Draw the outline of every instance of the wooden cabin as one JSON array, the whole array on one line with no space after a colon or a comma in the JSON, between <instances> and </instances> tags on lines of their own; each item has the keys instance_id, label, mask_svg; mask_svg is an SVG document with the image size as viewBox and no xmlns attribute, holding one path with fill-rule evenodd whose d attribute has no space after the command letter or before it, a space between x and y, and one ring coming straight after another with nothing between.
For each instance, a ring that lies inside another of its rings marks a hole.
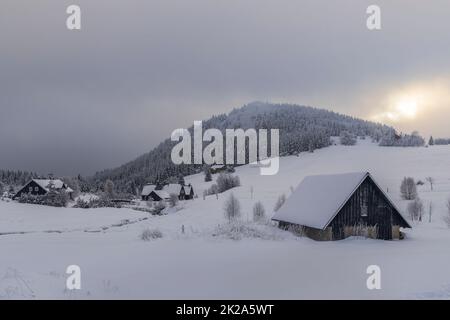
<instances>
[{"instance_id":1,"label":"wooden cabin","mask_svg":"<svg viewBox=\"0 0 450 320\"><path fill-rule=\"evenodd\" d=\"M156 189L156 185L148 184L150 185L145 185L142 190L141 194L141 198L143 201L147 201L151 200L150 197L151 192Z\"/></svg>"},{"instance_id":2,"label":"wooden cabin","mask_svg":"<svg viewBox=\"0 0 450 320\"><path fill-rule=\"evenodd\" d=\"M32 179L19 190L13 197L13 199L20 198L22 194L36 195L34 196L41 195L45 195L51 190L61 191L62 190L66 192L71 196L73 190L69 187L62 181L58 179Z\"/></svg>"},{"instance_id":3,"label":"wooden cabin","mask_svg":"<svg viewBox=\"0 0 450 320\"><path fill-rule=\"evenodd\" d=\"M306 177L287 200L285 204L276 212L272 219L279 222L281 228L287 229L291 228L300 230L307 236L316 240L337 240L356 235L388 240L401 238L400 228L412 228L394 204L374 180L370 173L354 173L330 175L319 175Z\"/></svg>"}]
</instances>

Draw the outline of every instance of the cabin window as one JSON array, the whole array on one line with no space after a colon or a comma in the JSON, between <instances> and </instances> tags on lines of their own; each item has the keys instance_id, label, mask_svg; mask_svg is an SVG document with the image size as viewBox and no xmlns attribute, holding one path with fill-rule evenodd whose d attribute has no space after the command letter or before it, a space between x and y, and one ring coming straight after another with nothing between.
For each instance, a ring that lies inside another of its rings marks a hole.
<instances>
[{"instance_id":1,"label":"cabin window","mask_svg":"<svg viewBox=\"0 0 450 320\"><path fill-rule=\"evenodd\" d=\"M32 192L33 191L33 187L29 187L29 192Z\"/></svg>"},{"instance_id":2,"label":"cabin window","mask_svg":"<svg viewBox=\"0 0 450 320\"><path fill-rule=\"evenodd\" d=\"M39 190L39 188L37 187L35 187L35 191L38 192Z\"/></svg>"}]
</instances>

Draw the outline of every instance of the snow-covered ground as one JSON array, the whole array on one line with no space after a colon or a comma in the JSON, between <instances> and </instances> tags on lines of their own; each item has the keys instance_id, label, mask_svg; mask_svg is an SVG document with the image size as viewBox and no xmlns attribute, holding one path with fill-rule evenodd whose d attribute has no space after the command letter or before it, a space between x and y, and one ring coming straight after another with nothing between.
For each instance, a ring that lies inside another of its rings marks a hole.
<instances>
[{"instance_id":1,"label":"snow-covered ground","mask_svg":"<svg viewBox=\"0 0 450 320\"><path fill-rule=\"evenodd\" d=\"M441 219L446 212L446 201L450 194L450 146L435 146L428 148L381 148L365 140L352 147L334 146L317 151L281 159L279 173L274 176L260 176L258 169L247 166L237 168L236 172L240 177L242 186L215 197L210 196L203 200L202 193L212 182L205 183L201 174L185 178L187 183L192 183L199 198L181 203L180 209L164 216L153 216L129 209L97 209L51 208L0 201L0 298L55 298L68 299L101 298L179 298L183 299L244 298L290 299L311 298L361 298L365 299L388 298L450 298L450 231ZM437 179L432 192L428 183L418 188L425 205L426 216L423 222L415 223L413 230L405 230L408 239L401 241L388 241L351 238L333 242L318 242L298 237L267 225L254 226L267 236L263 239L251 238L235 240L214 236L217 225L224 225L223 203L232 191L242 203L243 220L251 220L253 203L262 201L269 216L279 194L290 196L291 187L296 187L306 175L315 174L353 172L368 170L402 210L408 204L400 199L399 186L403 176L411 176L424 181L428 175ZM82 289L74 291L66 290L66 267L73 264L80 265L82 273ZM381 266L381 290L368 290L366 268L373 264ZM163 234L163 238L151 241L143 241L138 237L145 228L158 228ZM428 208L431 201L433 205L432 223L428 222Z\"/></svg>"}]
</instances>

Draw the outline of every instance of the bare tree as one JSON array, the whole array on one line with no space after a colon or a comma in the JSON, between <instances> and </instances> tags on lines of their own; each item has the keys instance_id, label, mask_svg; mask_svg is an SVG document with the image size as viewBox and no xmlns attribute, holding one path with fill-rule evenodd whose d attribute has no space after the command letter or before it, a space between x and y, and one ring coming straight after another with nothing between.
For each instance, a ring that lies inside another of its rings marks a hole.
<instances>
[{"instance_id":1,"label":"bare tree","mask_svg":"<svg viewBox=\"0 0 450 320\"><path fill-rule=\"evenodd\" d=\"M447 205L446 203L447 209L447 213L443 218L444 222L446 223L449 228L450 228L450 197L447 201Z\"/></svg>"},{"instance_id":2,"label":"bare tree","mask_svg":"<svg viewBox=\"0 0 450 320\"><path fill-rule=\"evenodd\" d=\"M264 220L265 216L265 210L263 204L259 201L257 202L256 202L253 208L253 220L256 222Z\"/></svg>"},{"instance_id":3,"label":"bare tree","mask_svg":"<svg viewBox=\"0 0 450 320\"><path fill-rule=\"evenodd\" d=\"M286 196L283 194L279 196L275 205L274 210L275 212L279 210L282 207L286 200Z\"/></svg>"},{"instance_id":4,"label":"bare tree","mask_svg":"<svg viewBox=\"0 0 450 320\"><path fill-rule=\"evenodd\" d=\"M417 189L416 184L413 178L411 177L405 177L402 182L400 187L401 195L404 200L414 200L417 196Z\"/></svg>"},{"instance_id":5,"label":"bare tree","mask_svg":"<svg viewBox=\"0 0 450 320\"><path fill-rule=\"evenodd\" d=\"M408 208L408 212L412 221L416 220L421 221L422 221L422 217L424 209L424 206L422 201L418 198L416 198L413 202L409 203Z\"/></svg>"},{"instance_id":6,"label":"bare tree","mask_svg":"<svg viewBox=\"0 0 450 320\"><path fill-rule=\"evenodd\" d=\"M233 193L231 193L229 197L225 202L224 211L225 217L231 222L238 219L240 217L241 213L240 203Z\"/></svg>"},{"instance_id":7,"label":"bare tree","mask_svg":"<svg viewBox=\"0 0 450 320\"><path fill-rule=\"evenodd\" d=\"M433 203L430 199L429 206L429 223L433 222L432 221L432 215L434 207Z\"/></svg>"},{"instance_id":8,"label":"bare tree","mask_svg":"<svg viewBox=\"0 0 450 320\"><path fill-rule=\"evenodd\" d=\"M433 192L433 187L435 180L433 177L428 177L427 176L426 181L430 183L431 192L432 190Z\"/></svg>"}]
</instances>

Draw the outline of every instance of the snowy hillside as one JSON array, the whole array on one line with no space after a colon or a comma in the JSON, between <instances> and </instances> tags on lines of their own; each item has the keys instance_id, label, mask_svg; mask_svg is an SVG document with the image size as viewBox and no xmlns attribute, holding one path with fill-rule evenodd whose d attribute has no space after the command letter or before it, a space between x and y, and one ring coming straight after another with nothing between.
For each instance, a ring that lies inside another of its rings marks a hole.
<instances>
[{"instance_id":1,"label":"snowy hillside","mask_svg":"<svg viewBox=\"0 0 450 320\"><path fill-rule=\"evenodd\" d=\"M220 194L218 200L214 195L202 198L203 192L214 182L204 182L203 173L187 177L186 182L191 183L199 197L191 201L181 201L178 209L164 216L152 216L129 209L58 209L0 201L0 298L57 298L66 299L99 298L235 298L299 299L304 298L450 298L450 231L442 220L447 211L446 202L450 194L450 146L437 146L426 148L379 147L368 140L358 140L358 146L334 146L281 159L279 174L272 176L261 176L258 169L247 166L236 168L236 174L240 176L242 186ZM271 226L249 224L256 232L240 240L231 240L217 234L218 226L226 223L223 213L224 202L232 192L241 203L244 221L251 220L253 204L257 201L262 202L269 217L279 195L283 193L288 196L304 177L311 174L342 173L356 171L370 171L379 184L403 211L408 203L400 198L399 188L402 177L410 176L423 181L429 176L435 178L434 191L427 182L419 188L419 194L424 203L426 218L421 222L414 222L412 230L405 230L406 239L402 241L388 241L351 238L334 242L316 242L306 238L300 238ZM73 264L80 265L82 272L82 289L78 291L66 291L66 267ZM368 290L366 268L374 264L381 266L382 290ZM145 228L156 228L162 232L163 238L144 242L138 237ZM430 201L433 205L432 223L428 223L428 210Z\"/></svg>"},{"instance_id":2,"label":"snowy hillside","mask_svg":"<svg viewBox=\"0 0 450 320\"><path fill-rule=\"evenodd\" d=\"M214 128L223 131L233 128L276 129L280 130L280 140L279 146L281 155L290 155L305 151L311 151L329 146L331 136L338 136L344 131L354 136L369 136L387 145L391 145L391 139L386 139L393 136L395 130L391 127L355 118L323 109L290 104L278 104L254 102L240 108L236 108L228 114L214 116L207 120L203 121L203 129ZM162 181L172 179L176 181L180 175L185 176L201 171L201 166L195 165L174 165L170 157L172 149L175 143L168 138L151 151L117 168L105 170L96 174L92 177L83 182L95 189L109 179L115 183L116 191L134 193L136 188L148 183L154 184L158 180ZM187 127L193 126L190 122Z\"/></svg>"}]
</instances>

